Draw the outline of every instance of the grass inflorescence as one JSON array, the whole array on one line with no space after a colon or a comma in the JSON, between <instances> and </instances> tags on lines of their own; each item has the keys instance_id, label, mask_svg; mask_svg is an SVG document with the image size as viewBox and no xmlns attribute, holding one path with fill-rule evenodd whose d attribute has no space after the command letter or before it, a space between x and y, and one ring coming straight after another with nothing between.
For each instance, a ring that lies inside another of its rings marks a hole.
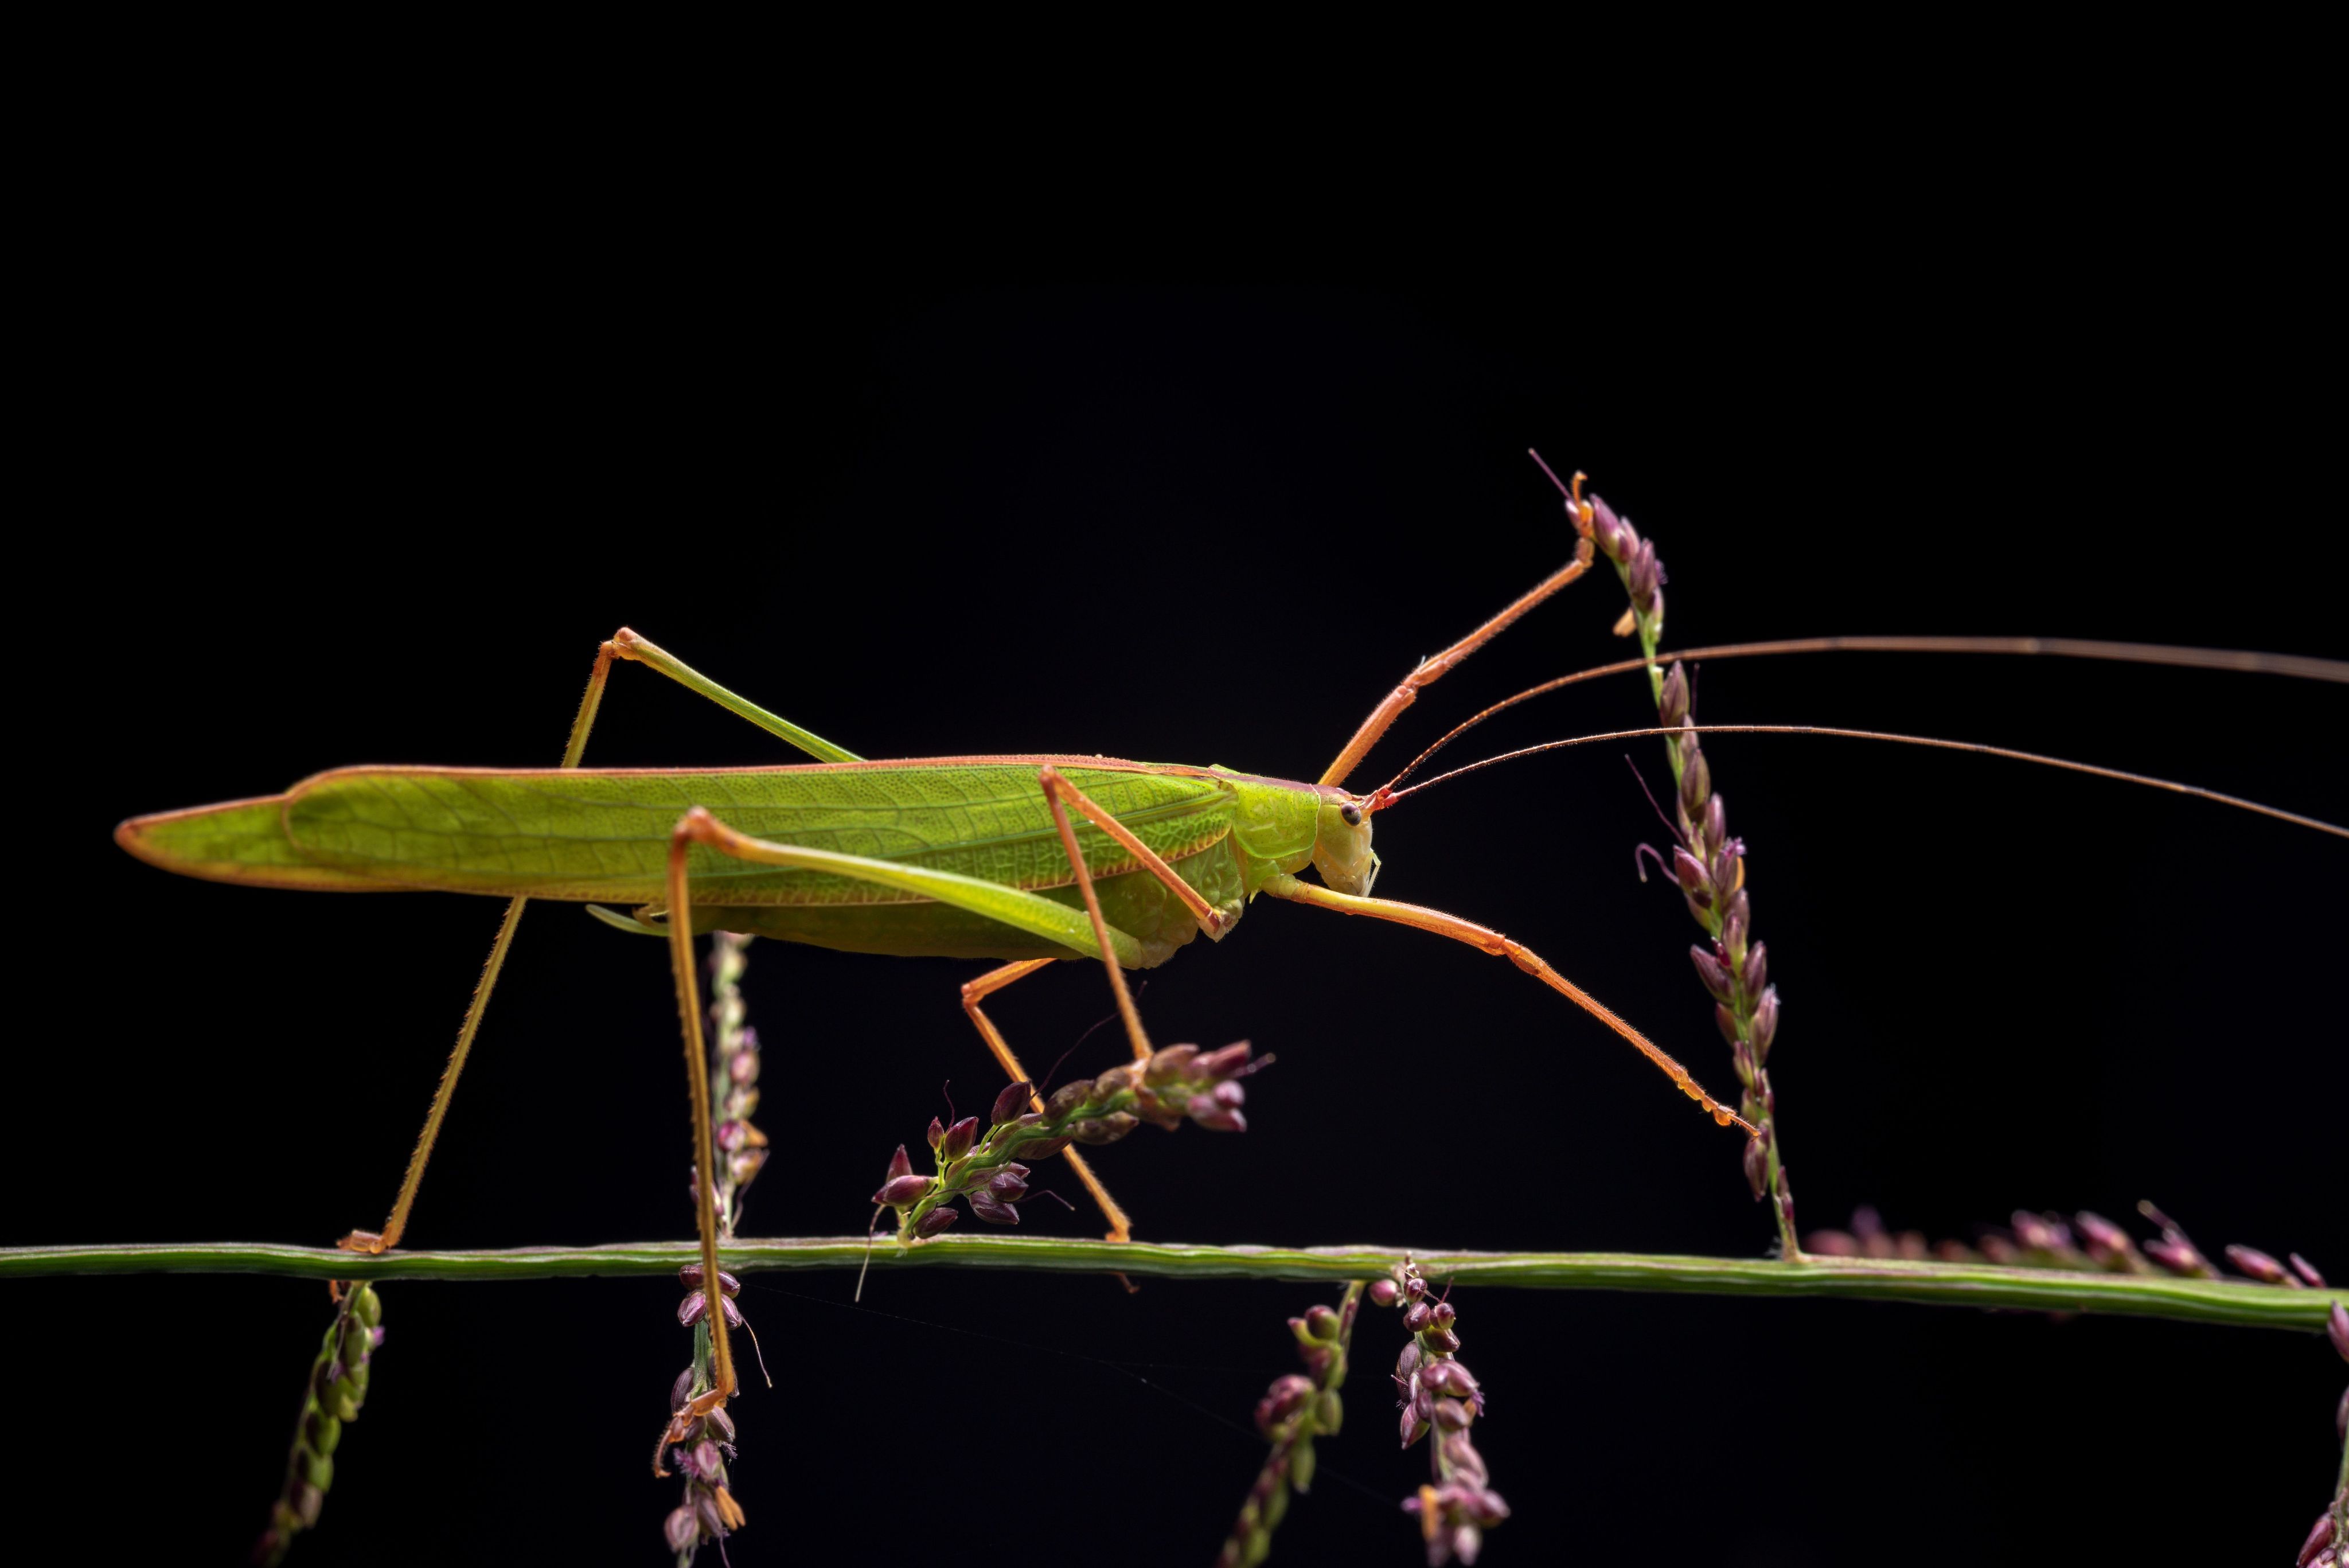
<instances>
[{"instance_id":1,"label":"grass inflorescence","mask_svg":"<svg viewBox=\"0 0 2349 1568\"><path fill-rule=\"evenodd\" d=\"M681 1568L688 1568L703 1544L719 1545L746 1521L730 1490L729 1466L737 1457L737 1429L722 1401L709 1398L717 1386L703 1266L697 1262L680 1267L678 1277L687 1293L677 1310L679 1324L694 1332L693 1362L675 1379L670 1395L670 1420L655 1449L653 1471L657 1479L680 1473L685 1481L683 1500L664 1520L664 1537ZM767 1162L769 1140L749 1119L759 1105L760 1041L749 1023L740 985L752 937L721 931L714 934L709 963L711 981L708 1044L713 1147L717 1158L716 1211L721 1238L732 1240L746 1190ZM719 1302L730 1328L749 1328L735 1301L740 1283L732 1274L720 1272ZM698 1171L695 1171L693 1195L698 1201Z\"/></svg>"},{"instance_id":2,"label":"grass inflorescence","mask_svg":"<svg viewBox=\"0 0 2349 1568\"><path fill-rule=\"evenodd\" d=\"M253 1561L271 1567L283 1561L296 1536L316 1525L334 1472L334 1459L345 1425L358 1417L368 1389L372 1352L383 1343L380 1300L373 1287L360 1282L340 1291L336 1314L327 1330L313 1365L289 1454L281 1493L271 1511L271 1522L254 1547Z\"/></svg>"},{"instance_id":3,"label":"grass inflorescence","mask_svg":"<svg viewBox=\"0 0 2349 1568\"><path fill-rule=\"evenodd\" d=\"M656 1449L653 1468L657 1479L681 1473L685 1481L683 1500L664 1521L664 1536L680 1568L688 1568L702 1544L721 1542L745 1522L744 1512L731 1493L729 1465L737 1459L737 1428L721 1403L703 1407L717 1384L702 1267L690 1262L678 1270L679 1282L687 1293L678 1307L678 1322L694 1332L693 1361L674 1381L670 1393L671 1419ZM719 1273L719 1300L730 1327L749 1330L735 1300L740 1282L730 1273Z\"/></svg>"},{"instance_id":4,"label":"grass inflorescence","mask_svg":"<svg viewBox=\"0 0 2349 1568\"><path fill-rule=\"evenodd\" d=\"M2056 1212L2014 1211L2010 1228L1981 1227L1971 1243L1948 1239L1932 1242L1920 1231L1890 1231L1872 1206L1857 1209L1848 1230L1816 1230L1805 1241L1816 1256L1958 1263L1986 1262L2004 1267L2216 1280L2236 1278L2292 1289L2325 1290L2328 1282L2315 1266L2296 1251L2284 1263L2252 1247L2230 1244L2221 1253L2237 1272L2230 1277L2191 1241L2182 1227L2147 1201L2138 1210L2161 1233L2140 1243L2121 1225L2086 1210L2067 1217Z\"/></svg>"},{"instance_id":5,"label":"grass inflorescence","mask_svg":"<svg viewBox=\"0 0 2349 1568\"><path fill-rule=\"evenodd\" d=\"M1741 1116L1757 1130L1744 1152L1744 1168L1754 1199L1772 1202L1783 1257L1800 1257L1792 1193L1775 1120L1775 1096L1765 1066L1780 1026L1778 991L1769 981L1766 945L1754 937L1752 900L1746 888L1745 843L1730 834L1724 798L1713 787L1712 769L1693 724L1693 690L1688 671L1677 659L1667 672L1655 661L1664 629L1666 571L1654 545L1595 493L1585 500L1578 473L1571 485L1559 484L1575 527L1613 565L1630 602L1614 630L1639 640L1661 723L1682 732L1667 740L1666 753L1673 781L1671 828L1676 841L1667 864L1692 915L1710 940L1689 950L1700 981L1713 1002L1715 1022L1731 1052L1743 1093Z\"/></svg>"},{"instance_id":6,"label":"grass inflorescence","mask_svg":"<svg viewBox=\"0 0 2349 1568\"><path fill-rule=\"evenodd\" d=\"M1317 1465L1315 1438L1338 1434L1343 1423L1342 1387L1346 1378L1352 1334L1364 1287L1359 1282L1348 1286L1337 1308L1319 1304L1288 1322L1308 1371L1277 1378L1255 1409L1255 1423L1272 1446L1216 1560L1217 1568L1253 1568L1269 1554L1273 1533L1287 1512L1291 1493L1309 1492Z\"/></svg>"},{"instance_id":7,"label":"grass inflorescence","mask_svg":"<svg viewBox=\"0 0 2349 1568\"><path fill-rule=\"evenodd\" d=\"M2331 1287L2316 1266L2296 1251L2281 1262L2268 1252L2243 1244L2229 1244L2220 1254L2236 1271L2230 1275L2194 1242L2179 1223L2147 1200L2137 1210L2159 1233L2141 1241L2124 1227L2095 1212L2014 1211L2009 1227L1980 1227L1971 1243L1950 1239L1931 1241L1920 1231L1891 1231L1872 1206L1856 1210L1848 1229L1815 1231L1806 1240L1814 1257L1963 1264L1983 1262L2007 1268L2256 1283L2286 1292L2324 1292ZM2296 1561L2302 1568L2349 1568L2349 1390L2344 1390L2335 1408L2336 1437L2343 1444L2342 1469L2333 1499L2305 1536ZM2324 1332L2344 1360L2349 1360L2349 1313L2337 1299L2331 1303Z\"/></svg>"},{"instance_id":8,"label":"grass inflorescence","mask_svg":"<svg viewBox=\"0 0 2349 1568\"><path fill-rule=\"evenodd\" d=\"M2326 1511L2317 1518L2305 1537L2297 1559L2300 1568L2349 1568L2349 1389L2344 1389L2335 1413L2336 1438L2342 1442L2343 1449L2333 1498ZM2337 1300L2332 1306L2326 1327L2331 1345L2344 1361L2349 1361L2349 1314Z\"/></svg>"},{"instance_id":9,"label":"grass inflorescence","mask_svg":"<svg viewBox=\"0 0 2349 1568\"><path fill-rule=\"evenodd\" d=\"M1446 1293L1435 1300L1416 1262L1406 1261L1368 1292L1374 1304L1401 1307L1403 1325L1413 1335L1399 1356L1393 1376L1399 1393L1401 1442L1406 1449L1430 1436L1431 1479L1402 1505L1417 1518L1430 1568L1452 1563L1475 1563L1483 1547L1484 1533L1509 1516L1509 1507L1491 1487L1488 1469L1472 1437L1473 1425L1485 1411L1485 1394L1480 1383L1459 1359L1458 1314Z\"/></svg>"},{"instance_id":10,"label":"grass inflorescence","mask_svg":"<svg viewBox=\"0 0 2349 1568\"><path fill-rule=\"evenodd\" d=\"M722 931L713 934L710 960L711 987L709 1051L715 1148L718 1160L717 1210L721 1236L733 1237L744 1193L763 1168L769 1154L768 1138L749 1119L759 1106L760 1042L756 1030L749 1025L740 984L752 937Z\"/></svg>"},{"instance_id":11,"label":"grass inflorescence","mask_svg":"<svg viewBox=\"0 0 2349 1568\"><path fill-rule=\"evenodd\" d=\"M1187 1119L1211 1130L1245 1131L1243 1078L1272 1064L1272 1054L1252 1056L1247 1041L1209 1053L1191 1044L1169 1045L1143 1061L1123 1064L1092 1078L1071 1081L1050 1094L1040 1111L1030 1109L1034 1087L1025 1083L1009 1084L994 1101L983 1133L978 1116L965 1116L949 1125L933 1116L926 1138L936 1167L928 1175L916 1172L906 1146L898 1146L872 1202L896 1211L901 1245L935 1237L958 1220L957 1200L983 1221L1005 1226L1019 1223L1019 1203L1030 1196L1030 1164L1060 1153L1072 1144L1102 1145L1119 1141L1145 1121L1173 1131Z\"/></svg>"}]
</instances>

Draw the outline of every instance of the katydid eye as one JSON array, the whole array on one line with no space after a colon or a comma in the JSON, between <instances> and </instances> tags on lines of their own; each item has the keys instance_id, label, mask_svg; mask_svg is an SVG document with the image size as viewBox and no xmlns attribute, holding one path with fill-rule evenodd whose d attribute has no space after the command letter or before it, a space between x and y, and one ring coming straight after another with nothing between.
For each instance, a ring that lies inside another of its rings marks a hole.
<instances>
[{"instance_id":1,"label":"katydid eye","mask_svg":"<svg viewBox=\"0 0 2349 1568\"><path fill-rule=\"evenodd\" d=\"M1362 815L1360 809L1355 805L1349 804L1341 808L1341 817L1349 826L1359 826L1362 820Z\"/></svg>"}]
</instances>

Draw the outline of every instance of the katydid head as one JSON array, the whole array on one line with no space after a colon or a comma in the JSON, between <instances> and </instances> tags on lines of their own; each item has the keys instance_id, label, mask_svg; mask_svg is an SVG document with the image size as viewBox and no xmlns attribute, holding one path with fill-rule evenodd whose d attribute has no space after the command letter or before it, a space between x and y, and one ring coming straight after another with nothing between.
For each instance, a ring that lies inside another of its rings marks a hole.
<instances>
[{"instance_id":1,"label":"katydid head","mask_svg":"<svg viewBox=\"0 0 2349 1568\"><path fill-rule=\"evenodd\" d=\"M1363 800L1330 790L1325 796L1318 815L1313 862L1323 882L1335 891L1359 897L1369 896L1381 864L1371 847L1372 826L1369 811Z\"/></svg>"}]
</instances>

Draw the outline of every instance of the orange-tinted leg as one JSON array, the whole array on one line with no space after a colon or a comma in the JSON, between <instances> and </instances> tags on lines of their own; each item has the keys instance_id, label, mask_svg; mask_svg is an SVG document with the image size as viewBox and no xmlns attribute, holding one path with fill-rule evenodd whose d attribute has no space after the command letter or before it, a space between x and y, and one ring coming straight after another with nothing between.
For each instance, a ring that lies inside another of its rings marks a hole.
<instances>
[{"instance_id":1,"label":"orange-tinted leg","mask_svg":"<svg viewBox=\"0 0 2349 1568\"><path fill-rule=\"evenodd\" d=\"M396 1245L402 1235L439 1133L528 899L519 896L510 901L416 1145L388 1220L380 1233L355 1230L336 1243L343 1249L377 1254ZM606 686L615 649L608 641L600 647L585 694L575 714L560 767L577 768Z\"/></svg>"},{"instance_id":2,"label":"orange-tinted leg","mask_svg":"<svg viewBox=\"0 0 2349 1568\"><path fill-rule=\"evenodd\" d=\"M1002 1033L979 1004L985 998L1016 981L1059 961L1053 958L1018 961L989 971L961 987L963 1007L1000 1066L1013 1082L1034 1082L1015 1055ZM1110 1223L1109 1240L1122 1241L1131 1239L1130 1220L1072 1147L1063 1152L1064 1158ZM1030 1099L1032 1110L1043 1110L1042 1098L1031 1089Z\"/></svg>"},{"instance_id":3,"label":"orange-tinted leg","mask_svg":"<svg viewBox=\"0 0 2349 1568\"><path fill-rule=\"evenodd\" d=\"M1392 900L1347 895L1281 874L1267 883L1263 891L1284 899L1395 922L1441 934L1510 961L1591 1014L1640 1051L1689 1097L1698 1102L1721 1127L1736 1126L1754 1137L1757 1129L1703 1091L1683 1066L1607 1007L1564 978L1530 950L1492 929L1448 913Z\"/></svg>"},{"instance_id":4,"label":"orange-tinted leg","mask_svg":"<svg viewBox=\"0 0 2349 1568\"><path fill-rule=\"evenodd\" d=\"M1184 903L1211 939L1219 940L1228 928L1228 920L1168 864L1104 807L1090 798L1049 763L1039 774L1049 800L1056 797L1072 806L1140 861L1140 865ZM1074 854L1072 835L1064 835L1064 848L1070 848L1072 863L1083 881L1087 870Z\"/></svg>"},{"instance_id":5,"label":"orange-tinted leg","mask_svg":"<svg viewBox=\"0 0 2349 1568\"><path fill-rule=\"evenodd\" d=\"M1568 510L1581 536L1570 562L1450 648L1422 661L1366 719L1318 782L1325 785L1340 785L1394 721L1417 700L1418 694L1536 606L1587 571L1594 559L1591 508L1578 494L1583 475L1577 473L1568 498Z\"/></svg>"},{"instance_id":6,"label":"orange-tinted leg","mask_svg":"<svg viewBox=\"0 0 2349 1568\"><path fill-rule=\"evenodd\" d=\"M856 760L853 754L747 701L624 627L600 647L559 767L578 767L616 658L641 662L823 761ZM398 1244L409 1220L423 1174L528 899L519 897L510 901L404 1177L389 1217L380 1232L354 1231L337 1244L347 1250L377 1253Z\"/></svg>"},{"instance_id":7,"label":"orange-tinted leg","mask_svg":"<svg viewBox=\"0 0 2349 1568\"><path fill-rule=\"evenodd\" d=\"M1061 942L1071 941L1072 915L1063 905L1023 890L1003 888L977 879L925 871L805 846L767 842L730 828L702 807L693 807L677 824L667 923L672 943L688 940L689 911L680 900L687 896L682 847L695 844L750 863L828 870L912 889ZM1047 764L1041 784L1086 905L1086 922L1105 964L1137 1058L1153 1054L1119 966L1119 951L1138 961L1142 950L1133 939L1107 926L1089 869L1081 857L1061 790L1092 806ZM1112 1239L1125 1240L1131 1224L1078 1158L1071 1161L1112 1225ZM1024 1082L1025 1075L984 1012L973 1008L975 1022L1007 1071ZM983 978L965 997L968 1002L1041 966L1048 960L1013 965ZM1173 883L1180 877L1143 846L1146 863ZM681 989L690 985L689 965L678 971ZM698 1035L698 1013L688 1024Z\"/></svg>"},{"instance_id":8,"label":"orange-tinted leg","mask_svg":"<svg viewBox=\"0 0 2349 1568\"><path fill-rule=\"evenodd\" d=\"M1144 867L1181 898L1211 936L1219 936L1225 924L1206 900L1111 814L1086 796L1049 763L1040 769L1040 782L1083 899L1115 999L1136 1060L1146 1060L1154 1052L1116 959L1093 880L1079 847L1066 807L1071 804L1142 861Z\"/></svg>"},{"instance_id":9,"label":"orange-tinted leg","mask_svg":"<svg viewBox=\"0 0 2349 1568\"><path fill-rule=\"evenodd\" d=\"M707 813L697 807L688 813L672 832L667 871L667 928L676 992L680 1012L693 1126L697 1196L697 1222L702 1269L705 1316L711 1336L713 1387L682 1412L671 1430L680 1430L684 1422L726 1402L736 1389L717 1251L718 1225L709 1075L694 959L688 853L692 844L708 841L707 828L714 826Z\"/></svg>"},{"instance_id":10,"label":"orange-tinted leg","mask_svg":"<svg viewBox=\"0 0 2349 1568\"><path fill-rule=\"evenodd\" d=\"M1141 865L1180 899L1211 937L1218 939L1228 927L1226 919L1112 814L1096 803L1048 763L1040 769L1040 784L1081 894L1133 1055L1138 1060L1148 1060L1154 1051L1114 952L1093 879L1078 845L1067 808L1072 806L1140 861ZM965 1007L999 1062L1017 1082L1027 1077L1001 1034L977 1003L980 999L1056 960L1040 960L1009 965L963 987ZM1130 1240L1129 1219L1072 1148L1065 1153L1081 1181L1111 1222L1110 1240ZM1042 1103L1031 1093L1031 1103L1040 1111Z\"/></svg>"}]
</instances>

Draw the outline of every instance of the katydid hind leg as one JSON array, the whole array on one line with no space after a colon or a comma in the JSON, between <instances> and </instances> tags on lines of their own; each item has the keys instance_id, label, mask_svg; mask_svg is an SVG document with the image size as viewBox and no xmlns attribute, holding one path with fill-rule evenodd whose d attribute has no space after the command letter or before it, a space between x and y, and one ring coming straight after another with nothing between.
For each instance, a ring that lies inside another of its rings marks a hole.
<instances>
[{"instance_id":1,"label":"katydid hind leg","mask_svg":"<svg viewBox=\"0 0 2349 1568\"><path fill-rule=\"evenodd\" d=\"M863 758L769 711L716 682L625 626L602 646L601 660L617 658L643 664L824 763L858 762Z\"/></svg>"},{"instance_id":2,"label":"katydid hind leg","mask_svg":"<svg viewBox=\"0 0 2349 1568\"><path fill-rule=\"evenodd\" d=\"M696 806L680 820L671 836L666 890L671 914L668 931L673 976L680 1016L695 1156L695 1193L706 1320L711 1337L713 1386L705 1398L709 1406L723 1405L736 1388L718 1252L715 1156L710 1086L694 952L688 857L693 844L709 841L704 830L712 822L707 812Z\"/></svg>"},{"instance_id":3,"label":"katydid hind leg","mask_svg":"<svg viewBox=\"0 0 2349 1568\"><path fill-rule=\"evenodd\" d=\"M381 1232L354 1230L337 1243L346 1250L376 1254L397 1245L404 1232L432 1150L528 899L518 896L509 902L412 1154L389 1215ZM615 654L610 642L600 648L571 729L559 767L577 768L598 712Z\"/></svg>"},{"instance_id":4,"label":"katydid hind leg","mask_svg":"<svg viewBox=\"0 0 2349 1568\"><path fill-rule=\"evenodd\" d=\"M600 647L558 766L579 767L616 658L641 663L824 761L855 761L855 755L752 704L624 627ZM381 1231L353 1231L338 1243L347 1250L376 1253L397 1245L408 1222L429 1160L528 898L518 897L510 900L412 1154L391 1212Z\"/></svg>"}]
</instances>

